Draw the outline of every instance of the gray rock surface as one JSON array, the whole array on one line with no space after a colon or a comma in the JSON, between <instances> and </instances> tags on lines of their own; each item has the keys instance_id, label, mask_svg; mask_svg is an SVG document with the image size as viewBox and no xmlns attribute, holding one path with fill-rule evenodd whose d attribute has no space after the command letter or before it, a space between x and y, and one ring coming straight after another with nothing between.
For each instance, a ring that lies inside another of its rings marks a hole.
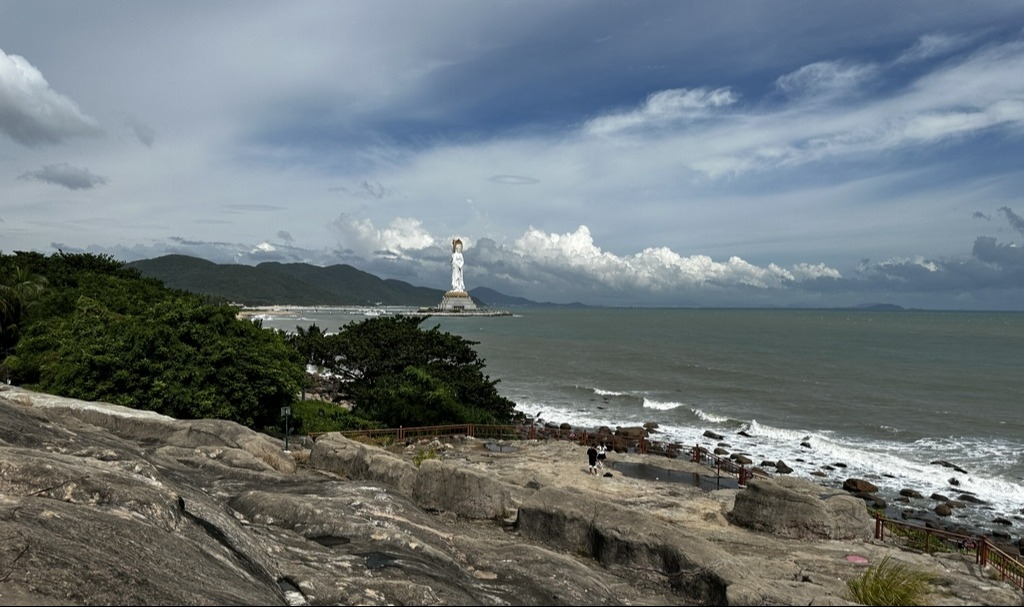
<instances>
[{"instance_id":1,"label":"gray rock surface","mask_svg":"<svg viewBox=\"0 0 1024 607\"><path fill-rule=\"evenodd\" d=\"M783 537L803 539L870 540L873 535L874 521L868 513L862 500L843 491L825 488L809 481L790 477L779 477L775 479L757 479L749 481L747 489L736 496L734 508L729 515L730 522L746 528Z\"/></svg>"},{"instance_id":2,"label":"gray rock surface","mask_svg":"<svg viewBox=\"0 0 1024 607\"><path fill-rule=\"evenodd\" d=\"M148 412L54 397L0 386L0 577L0 604L246 604L475 605L848 604L844 583L865 569L846 557L854 553L873 563L890 554L940 576L931 603L953 605L1022 604L1022 595L962 559L910 553L845 530L863 525L855 509L830 507L834 499L804 494L788 485L758 481L759 489L705 491L685 484L627 478L610 465L605 476L587 476L585 448L565 441L526 441L495 451L472 439L382 449L329 434L285 453L280 442L224 420L174 420ZM744 529L728 520L756 521L746 502L768 504L765 488L779 504L806 502L806 519L825 523L794 522L790 527L815 531L790 537ZM680 477L700 465L665 459ZM646 456L615 454L610 459L639 461ZM436 457L416 457L428 448ZM826 505L815 511L814 498Z\"/></svg>"}]
</instances>

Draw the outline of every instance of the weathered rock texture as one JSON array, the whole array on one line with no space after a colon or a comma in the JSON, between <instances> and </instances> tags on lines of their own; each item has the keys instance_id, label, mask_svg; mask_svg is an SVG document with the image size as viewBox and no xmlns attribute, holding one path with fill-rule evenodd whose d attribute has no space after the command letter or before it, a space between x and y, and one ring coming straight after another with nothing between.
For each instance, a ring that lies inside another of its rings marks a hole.
<instances>
[{"instance_id":1,"label":"weathered rock texture","mask_svg":"<svg viewBox=\"0 0 1024 607\"><path fill-rule=\"evenodd\" d=\"M870 540L873 535L873 520L866 510L863 500L842 491L827 489L811 482L789 477L779 477L775 479L756 479L749 482L746 490L736 495L734 507L728 518L734 524L757 531L769 533L782 537L804 539Z\"/></svg>"},{"instance_id":2,"label":"weathered rock texture","mask_svg":"<svg viewBox=\"0 0 1024 607\"><path fill-rule=\"evenodd\" d=\"M847 604L844 583L865 569L845 557L854 553L876 563L889 554L938 575L933 604L1022 604L1021 595L962 560L907 553L869 538L864 511L833 495L812 495L803 485L758 481L749 489L706 492L685 484L628 478L610 466L605 476L587 476L585 448L562 441L523 442L495 451L472 439L385 450L329 434L285 453L280 442L229 422L175 420L148 412L49 396L3 386L0 397L0 604L391 604L537 605L702 604ZM703 472L687 462L665 460L677 477ZM620 460L644 456L614 455Z\"/></svg>"}]
</instances>

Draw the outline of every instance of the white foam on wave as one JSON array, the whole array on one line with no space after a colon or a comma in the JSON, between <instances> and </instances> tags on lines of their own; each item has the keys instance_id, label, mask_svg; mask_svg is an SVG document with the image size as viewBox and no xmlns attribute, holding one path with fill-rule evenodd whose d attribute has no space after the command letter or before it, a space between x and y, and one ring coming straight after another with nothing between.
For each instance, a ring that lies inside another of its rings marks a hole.
<instances>
[{"instance_id":1,"label":"white foam on wave","mask_svg":"<svg viewBox=\"0 0 1024 607\"><path fill-rule=\"evenodd\" d=\"M668 401L670 402L657 401L646 398L644 398L643 403L644 408L666 411L685 406L683 403Z\"/></svg>"},{"instance_id":2,"label":"white foam on wave","mask_svg":"<svg viewBox=\"0 0 1024 607\"><path fill-rule=\"evenodd\" d=\"M617 391L605 390L598 388L594 388L593 391L596 395L605 396L619 397L624 396L630 396L630 394L625 392Z\"/></svg>"},{"instance_id":3,"label":"white foam on wave","mask_svg":"<svg viewBox=\"0 0 1024 607\"><path fill-rule=\"evenodd\" d=\"M692 408L691 410L698 419L711 423L725 423L729 421L729 418L725 416L709 413L697 408Z\"/></svg>"},{"instance_id":4,"label":"white foam on wave","mask_svg":"<svg viewBox=\"0 0 1024 607\"><path fill-rule=\"evenodd\" d=\"M719 441L703 436L706 429L718 432L734 451L747 453L758 464L757 457L772 461L782 460L794 469L793 475L817 482L830 482L838 486L847 478L854 477L869 480L891 495L904 488L914 489L927 497L936 492L954 498L967 491L990 504L995 513L1016 513L1024 501L1024 483L1014 483L1012 473L1001 475L992 462L1024 462L1024 453L1019 446L989 443L982 449L982 444L948 439L925 439L909 443L881 440L856 440L826 432L814 432L770 426L751 420L740 427L744 434L739 434L733 420L694 408L689 408L701 423L667 423L661 420L654 440L707 447ZM612 418L592 409L570 408L537 403L526 405L528 409L542 408L548 421L566 422L578 428L617 427L643 423L645 413L654 410L667 411L687 406L681 403L645 399L643 408L632 414L620 411ZM967 470L966 474L941 465L936 460L948 461ZM950 485L949 478L956 478L959 485ZM826 472L824 479L811 472Z\"/></svg>"},{"instance_id":5,"label":"white foam on wave","mask_svg":"<svg viewBox=\"0 0 1024 607\"><path fill-rule=\"evenodd\" d=\"M1024 500L1024 484L1016 483L982 469L972 471L963 464L967 451L955 441L917 441L913 444L885 441L859 441L824 433L807 433L761 425L753 421L748 431L755 438L766 439L782 458L794 468L804 468L794 463L799 458L811 465L798 471L802 477L824 465L845 464L843 476L864 478L895 493L904 488L912 488L926 496L937 493L953 497L968 492L989 503L994 509L1004 512L1014 512ZM940 464L938 459L968 470L966 474ZM977 460L979 454L975 453L970 456L980 463L985 459ZM925 450L922 443L935 443ZM800 443L807 443L811 448L801 447Z\"/></svg>"}]
</instances>

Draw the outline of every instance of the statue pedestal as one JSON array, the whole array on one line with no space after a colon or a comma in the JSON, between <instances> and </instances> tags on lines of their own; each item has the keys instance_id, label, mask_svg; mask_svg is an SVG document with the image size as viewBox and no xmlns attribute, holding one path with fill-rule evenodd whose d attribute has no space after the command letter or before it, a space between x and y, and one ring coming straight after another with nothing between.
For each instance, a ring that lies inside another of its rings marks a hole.
<instances>
[{"instance_id":1,"label":"statue pedestal","mask_svg":"<svg viewBox=\"0 0 1024 607\"><path fill-rule=\"evenodd\" d=\"M477 307L470 296L466 291L449 291L446 292L438 309L443 312L460 312L464 311L477 310Z\"/></svg>"}]
</instances>

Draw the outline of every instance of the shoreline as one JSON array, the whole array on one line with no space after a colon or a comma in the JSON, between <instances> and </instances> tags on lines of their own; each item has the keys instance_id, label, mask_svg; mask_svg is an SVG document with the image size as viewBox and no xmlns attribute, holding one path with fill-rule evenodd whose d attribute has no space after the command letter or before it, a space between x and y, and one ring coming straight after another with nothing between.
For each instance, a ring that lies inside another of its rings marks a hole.
<instances>
[{"instance_id":1,"label":"shoreline","mask_svg":"<svg viewBox=\"0 0 1024 607\"><path fill-rule=\"evenodd\" d=\"M251 320L273 320L273 317L295 317L303 312L332 314L336 312L340 315L368 318L393 315L415 316L464 317L507 317L516 316L512 312L504 309L481 308L459 311L447 311L431 308L414 308L403 306L380 306L376 305L356 306L303 306L276 305L272 306L242 306L237 314L237 318Z\"/></svg>"},{"instance_id":2,"label":"shoreline","mask_svg":"<svg viewBox=\"0 0 1024 607\"><path fill-rule=\"evenodd\" d=\"M811 475L806 476L797 476L826 488L841 489L863 500L868 511L877 512L889 519L915 522L925 528L932 528L969 536L985 536L1012 555L1024 555L1024 536L1017 528L1024 520L1024 506L1016 513L997 513L985 502L964 491L957 491L955 486L951 486L953 497L937 493L926 495L912 487L903 487L893 490L882 490L869 480L850 475L828 478ZM582 428L563 422L544 421L543 430L538 427L538 438L569 441L587 440L591 444L597 444L603 438L608 442L611 452L693 463L700 466L714 479L715 468L704 463L694 463L690 455L695 447L733 465L722 466L729 475L723 478L737 478L735 467L744 467L752 478L772 478L790 475L792 471L782 460L755 462L741 451L731 451L723 446L725 437L710 430L705 430L702 436L714 445L686 445L673 441L658 441L658 423L649 422L643 426ZM978 521L966 523L961 519L971 513L980 520L985 511L995 515L987 525ZM641 451L635 447L641 432L645 432L646 450ZM936 460L933 464L962 471L954 465ZM756 436L745 434L746 438L756 440ZM1019 520L1016 526L1010 517ZM574 433L578 438L569 438Z\"/></svg>"}]
</instances>

